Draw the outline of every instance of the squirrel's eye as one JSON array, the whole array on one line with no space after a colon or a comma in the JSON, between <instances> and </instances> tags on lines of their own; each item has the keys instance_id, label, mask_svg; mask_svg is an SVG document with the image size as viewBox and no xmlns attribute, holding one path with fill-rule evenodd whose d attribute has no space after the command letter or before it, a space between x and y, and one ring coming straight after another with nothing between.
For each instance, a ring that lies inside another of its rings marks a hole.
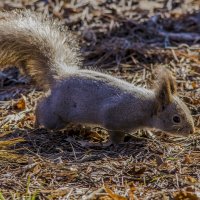
<instances>
[{"instance_id":1,"label":"squirrel's eye","mask_svg":"<svg viewBox=\"0 0 200 200\"><path fill-rule=\"evenodd\" d=\"M174 116L173 118L173 122L178 123L180 123L181 120L179 116Z\"/></svg>"}]
</instances>

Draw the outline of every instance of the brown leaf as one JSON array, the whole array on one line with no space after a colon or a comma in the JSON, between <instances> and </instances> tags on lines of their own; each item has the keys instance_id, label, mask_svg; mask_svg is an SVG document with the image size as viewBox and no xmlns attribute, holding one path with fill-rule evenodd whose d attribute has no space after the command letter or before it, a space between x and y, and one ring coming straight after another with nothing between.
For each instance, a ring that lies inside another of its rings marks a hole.
<instances>
[{"instance_id":1,"label":"brown leaf","mask_svg":"<svg viewBox=\"0 0 200 200\"><path fill-rule=\"evenodd\" d=\"M41 167L38 163L33 169L33 174L36 175L41 171Z\"/></svg>"},{"instance_id":2,"label":"brown leaf","mask_svg":"<svg viewBox=\"0 0 200 200\"><path fill-rule=\"evenodd\" d=\"M115 194L112 190L105 186L104 188L106 192L106 194L107 192L109 196L114 200L128 200L128 199L122 196Z\"/></svg>"},{"instance_id":3,"label":"brown leaf","mask_svg":"<svg viewBox=\"0 0 200 200\"><path fill-rule=\"evenodd\" d=\"M198 182L194 177L188 176L184 178L186 179L185 180L191 183L193 183L193 184Z\"/></svg>"},{"instance_id":4,"label":"brown leaf","mask_svg":"<svg viewBox=\"0 0 200 200\"><path fill-rule=\"evenodd\" d=\"M14 104L14 108L18 110L24 110L26 107L26 103L24 99L23 98L21 99L16 103Z\"/></svg>"},{"instance_id":5,"label":"brown leaf","mask_svg":"<svg viewBox=\"0 0 200 200\"><path fill-rule=\"evenodd\" d=\"M199 84L198 86L197 82L192 82L192 86L194 90L195 89L199 88Z\"/></svg>"},{"instance_id":6,"label":"brown leaf","mask_svg":"<svg viewBox=\"0 0 200 200\"><path fill-rule=\"evenodd\" d=\"M129 200L137 200L137 197L135 196L136 188L134 184L132 183L130 183L129 186L130 187L129 194Z\"/></svg>"},{"instance_id":7,"label":"brown leaf","mask_svg":"<svg viewBox=\"0 0 200 200\"><path fill-rule=\"evenodd\" d=\"M175 192L174 195L174 200L199 200L200 198L199 193L188 192L184 190L180 190L182 191Z\"/></svg>"}]
</instances>

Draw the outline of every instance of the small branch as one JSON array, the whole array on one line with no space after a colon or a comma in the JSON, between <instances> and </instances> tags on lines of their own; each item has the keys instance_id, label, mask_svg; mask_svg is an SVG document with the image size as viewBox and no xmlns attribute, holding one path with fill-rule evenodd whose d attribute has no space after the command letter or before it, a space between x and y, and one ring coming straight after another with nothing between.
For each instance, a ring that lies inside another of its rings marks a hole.
<instances>
[{"instance_id":1,"label":"small branch","mask_svg":"<svg viewBox=\"0 0 200 200\"><path fill-rule=\"evenodd\" d=\"M167 37L173 40L184 41L195 41L195 42L200 40L200 34L194 33L174 33L162 31L158 31L158 35L163 37Z\"/></svg>"}]
</instances>

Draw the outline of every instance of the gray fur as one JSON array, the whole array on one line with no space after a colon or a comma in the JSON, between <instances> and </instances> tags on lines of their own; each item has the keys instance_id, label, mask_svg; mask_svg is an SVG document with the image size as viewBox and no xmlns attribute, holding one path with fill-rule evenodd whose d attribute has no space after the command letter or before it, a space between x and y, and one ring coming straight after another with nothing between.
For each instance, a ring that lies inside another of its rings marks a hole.
<instances>
[{"instance_id":1,"label":"gray fur","mask_svg":"<svg viewBox=\"0 0 200 200\"><path fill-rule=\"evenodd\" d=\"M126 82L105 74L89 70L80 70L75 73L70 74L68 77L58 83L52 90L51 94L40 102L36 111L36 116L38 119L40 124L49 129L62 129L69 123L94 124L104 127L108 130L111 136L112 142L117 143L123 141L125 133L142 128L155 128L181 136L185 136L194 132L194 127L193 120L187 107L177 96L171 96L172 102L166 105L166 102L161 101L165 106L164 110L160 111L158 105L159 100L155 91L149 90L135 86ZM182 120L180 124L174 124L171 118L175 115L179 115Z\"/></svg>"}]
</instances>

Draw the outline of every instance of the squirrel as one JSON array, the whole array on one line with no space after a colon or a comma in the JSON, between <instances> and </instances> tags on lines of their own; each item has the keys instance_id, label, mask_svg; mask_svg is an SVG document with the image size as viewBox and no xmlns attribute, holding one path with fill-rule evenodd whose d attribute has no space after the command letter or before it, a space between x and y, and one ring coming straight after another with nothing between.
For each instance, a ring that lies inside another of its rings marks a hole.
<instances>
[{"instance_id":1,"label":"squirrel","mask_svg":"<svg viewBox=\"0 0 200 200\"><path fill-rule=\"evenodd\" d=\"M83 69L77 43L75 38L71 32L57 21L28 10L22 11L0 11L0 66L3 68L12 64L19 67L21 71L31 76L36 83L43 87L44 91L50 91L39 101L35 112L37 126L42 126L51 130L59 130L65 128L68 123L91 124L98 125L107 129L113 144L117 144L123 142L125 134L143 128L153 128L161 130L165 132L179 136L187 136L195 131L193 119L187 106L177 95L176 82L170 71L164 67L160 69L158 77L158 86L154 89L148 89L136 86L123 80L114 77L91 69Z\"/></svg>"}]
</instances>

